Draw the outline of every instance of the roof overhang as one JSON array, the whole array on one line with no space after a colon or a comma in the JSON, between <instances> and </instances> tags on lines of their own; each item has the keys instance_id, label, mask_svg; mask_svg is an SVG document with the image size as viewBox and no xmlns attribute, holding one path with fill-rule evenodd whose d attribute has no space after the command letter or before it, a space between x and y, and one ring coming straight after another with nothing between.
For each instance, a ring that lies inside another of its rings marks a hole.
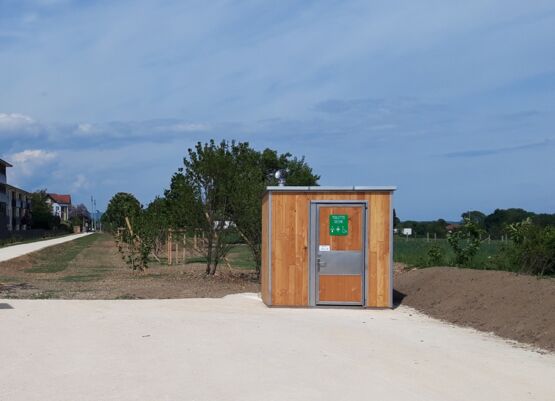
<instances>
[{"instance_id":1,"label":"roof overhang","mask_svg":"<svg viewBox=\"0 0 555 401\"><path fill-rule=\"evenodd\" d=\"M11 164L1 159L0 160L0 165L2 165L6 167L14 167Z\"/></svg>"},{"instance_id":2,"label":"roof overhang","mask_svg":"<svg viewBox=\"0 0 555 401\"><path fill-rule=\"evenodd\" d=\"M394 186L268 186L266 189L267 192L392 192L398 188Z\"/></svg>"}]
</instances>

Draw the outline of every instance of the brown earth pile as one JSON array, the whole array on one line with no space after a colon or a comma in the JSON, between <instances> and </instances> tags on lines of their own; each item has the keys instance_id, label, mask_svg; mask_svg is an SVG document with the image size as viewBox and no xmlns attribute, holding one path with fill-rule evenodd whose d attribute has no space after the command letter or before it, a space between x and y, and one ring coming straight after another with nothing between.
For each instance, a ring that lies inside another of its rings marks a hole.
<instances>
[{"instance_id":1,"label":"brown earth pile","mask_svg":"<svg viewBox=\"0 0 555 401\"><path fill-rule=\"evenodd\" d=\"M490 271L444 267L433 267L424 269L400 270L396 272L395 285L398 301L405 305L413 307L433 317L464 326L472 327L482 331L492 332L502 337L537 346L555 352L555 278L542 278L499 271Z\"/></svg>"}]
</instances>

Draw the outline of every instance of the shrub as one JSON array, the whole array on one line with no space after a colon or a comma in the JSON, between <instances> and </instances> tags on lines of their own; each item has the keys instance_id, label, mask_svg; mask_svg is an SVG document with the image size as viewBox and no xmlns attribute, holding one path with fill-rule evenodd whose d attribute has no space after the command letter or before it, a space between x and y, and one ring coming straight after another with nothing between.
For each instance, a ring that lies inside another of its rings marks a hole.
<instances>
[{"instance_id":1,"label":"shrub","mask_svg":"<svg viewBox=\"0 0 555 401\"><path fill-rule=\"evenodd\" d=\"M555 227L549 226L543 228L533 224L528 219L520 223L516 223L508 226L507 231L513 243L504 249L506 263L510 264L511 270L542 276L555 274Z\"/></svg>"},{"instance_id":2,"label":"shrub","mask_svg":"<svg viewBox=\"0 0 555 401\"><path fill-rule=\"evenodd\" d=\"M477 224L467 217L464 220L462 225L455 231L447 235L447 239L455 254L455 265L460 266L468 266L480 248L481 241L480 239L482 231Z\"/></svg>"},{"instance_id":3,"label":"shrub","mask_svg":"<svg viewBox=\"0 0 555 401\"><path fill-rule=\"evenodd\" d=\"M443 255L441 247L440 247L436 245L432 245L428 251L427 253L428 259L428 264L432 266L439 266L443 264Z\"/></svg>"}]
</instances>

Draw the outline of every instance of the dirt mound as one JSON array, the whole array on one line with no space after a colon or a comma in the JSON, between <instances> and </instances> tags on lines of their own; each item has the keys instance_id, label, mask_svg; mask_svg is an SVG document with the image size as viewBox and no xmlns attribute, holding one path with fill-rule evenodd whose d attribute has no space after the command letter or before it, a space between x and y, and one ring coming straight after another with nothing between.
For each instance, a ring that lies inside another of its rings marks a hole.
<instances>
[{"instance_id":1,"label":"dirt mound","mask_svg":"<svg viewBox=\"0 0 555 401\"><path fill-rule=\"evenodd\" d=\"M538 346L555 352L555 278L539 278L499 271L490 271L454 268L450 267L435 267L423 269L416 269L396 272L395 285L399 302L405 305L413 307L433 317L464 326L469 326L483 331L492 332L502 337Z\"/></svg>"}]
</instances>

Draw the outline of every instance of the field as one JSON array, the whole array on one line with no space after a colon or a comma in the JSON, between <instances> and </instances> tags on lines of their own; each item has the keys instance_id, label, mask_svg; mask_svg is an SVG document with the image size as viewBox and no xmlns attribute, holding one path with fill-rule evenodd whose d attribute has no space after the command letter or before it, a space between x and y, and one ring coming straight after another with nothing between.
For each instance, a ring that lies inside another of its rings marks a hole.
<instances>
[{"instance_id":1,"label":"field","mask_svg":"<svg viewBox=\"0 0 555 401\"><path fill-rule=\"evenodd\" d=\"M409 238L395 237L394 242L394 261L414 267L422 267L451 265L454 258L454 254L447 240L445 239L430 240L428 241L424 238ZM482 242L479 252L474 258L470 267L482 269L494 268L493 263L495 256L507 242L497 241L493 241L488 242L486 241ZM441 258L438 260L432 260L428 252L435 246L441 251Z\"/></svg>"},{"instance_id":2,"label":"field","mask_svg":"<svg viewBox=\"0 0 555 401\"><path fill-rule=\"evenodd\" d=\"M248 250L243 246L236 246L228 256L231 267L222 264L214 277L205 277L202 260L189 260L187 264L169 266L153 262L147 272L134 272L127 267L116 248L112 237L107 234L95 234L52 247L5 262L0 263L0 298L65 299L129 299L154 298L220 297L231 293L246 292L258 292L258 283L248 256Z\"/></svg>"}]
</instances>

